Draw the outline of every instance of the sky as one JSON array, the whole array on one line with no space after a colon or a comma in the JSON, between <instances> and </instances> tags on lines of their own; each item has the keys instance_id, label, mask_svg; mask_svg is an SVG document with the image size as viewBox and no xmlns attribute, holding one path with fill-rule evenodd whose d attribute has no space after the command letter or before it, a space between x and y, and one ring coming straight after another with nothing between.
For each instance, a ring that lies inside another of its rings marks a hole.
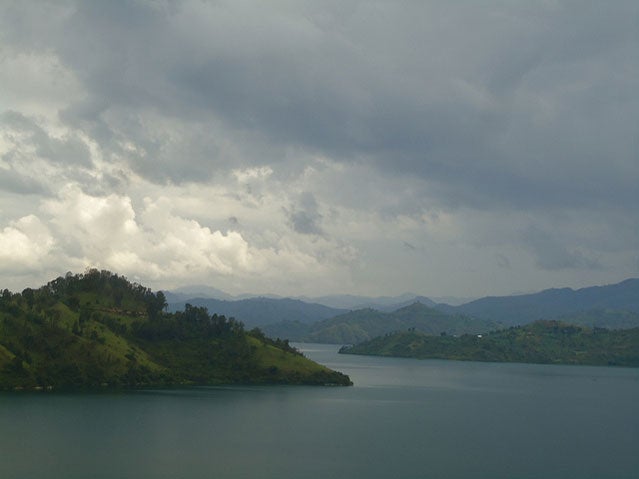
<instances>
[{"instance_id":1,"label":"sky","mask_svg":"<svg viewBox=\"0 0 639 479\"><path fill-rule=\"evenodd\" d=\"M216 0L4 1L0 5L0 287L15 291L38 286L69 271L79 274L89 268L107 269L157 290L202 283L234 294L322 295L329 294L391 295L405 293L474 297L613 283L639 275L639 3L635 0L594 1L534 0L324 0Z\"/></svg>"}]
</instances>

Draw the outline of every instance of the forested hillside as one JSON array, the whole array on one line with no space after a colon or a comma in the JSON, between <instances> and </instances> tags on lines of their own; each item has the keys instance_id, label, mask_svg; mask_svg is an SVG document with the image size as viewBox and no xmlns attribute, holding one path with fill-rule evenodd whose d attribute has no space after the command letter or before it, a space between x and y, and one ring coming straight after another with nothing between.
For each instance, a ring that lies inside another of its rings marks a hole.
<instances>
[{"instance_id":1,"label":"forested hillside","mask_svg":"<svg viewBox=\"0 0 639 479\"><path fill-rule=\"evenodd\" d=\"M165 313L166 302L162 292L153 293L150 289L107 271L90 270L83 274L60 277L37 289L28 288L19 293L13 293L5 289L0 296L0 389L130 387L165 385L190 385L234 383L339 384L350 384L348 377L319 365L305 358L285 341L267 339L258 329L246 331L241 323L232 318L210 313L204 308L187 305L183 312Z\"/></svg>"},{"instance_id":2,"label":"forested hillside","mask_svg":"<svg viewBox=\"0 0 639 479\"><path fill-rule=\"evenodd\" d=\"M488 334L455 336L443 335L434 336L412 331L399 332L375 338L370 341L341 349L341 353L405 357L428 359L445 359L483 361L615 366L628 366L639 367L639 328L612 331L601 328L580 327L557 321L537 321L530 324L492 332Z\"/></svg>"}]
</instances>

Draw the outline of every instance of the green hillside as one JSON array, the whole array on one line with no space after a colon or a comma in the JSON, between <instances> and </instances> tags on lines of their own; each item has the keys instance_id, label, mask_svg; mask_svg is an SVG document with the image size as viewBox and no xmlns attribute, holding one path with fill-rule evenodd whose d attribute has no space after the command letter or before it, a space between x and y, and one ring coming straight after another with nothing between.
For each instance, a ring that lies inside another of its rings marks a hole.
<instances>
[{"instance_id":1,"label":"green hillside","mask_svg":"<svg viewBox=\"0 0 639 479\"><path fill-rule=\"evenodd\" d=\"M639 367L639 328L624 330L610 330L595 328L580 327L556 321L537 321L529 325L491 332L483 335L443 336L432 336L413 331L389 334L355 346L341 349L341 353L420 358L504 362L626 366Z\"/></svg>"},{"instance_id":2,"label":"green hillside","mask_svg":"<svg viewBox=\"0 0 639 479\"><path fill-rule=\"evenodd\" d=\"M452 315L438 311L418 302L416 302L391 313L386 313L370 309L362 309L339 315L333 318L317 322L305 327L298 323L282 323L264 328L267 333L290 339L311 342L342 344L356 344L390 332L402 330L413 329L429 334L439 334L443 332L450 334L478 333L496 329L500 325L493 321L473 319L463 315Z\"/></svg>"},{"instance_id":3,"label":"green hillside","mask_svg":"<svg viewBox=\"0 0 639 479\"><path fill-rule=\"evenodd\" d=\"M209 313L206 309L187 305L184 311L169 314L163 311L166 304L164 296L107 271L91 270L84 274L61 277L38 289L26 289L19 294L4 290L0 296L0 389L38 389L120 387L133 387L243 383L316 384L351 384L348 377L308 360L284 341L268 339L258 330L245 331L241 323L225 316Z\"/></svg>"}]
</instances>

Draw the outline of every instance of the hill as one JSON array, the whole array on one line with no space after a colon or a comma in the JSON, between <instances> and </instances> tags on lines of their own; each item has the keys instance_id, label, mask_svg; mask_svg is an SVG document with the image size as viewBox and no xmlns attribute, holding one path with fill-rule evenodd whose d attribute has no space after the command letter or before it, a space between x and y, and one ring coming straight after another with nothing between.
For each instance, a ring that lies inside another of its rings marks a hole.
<instances>
[{"instance_id":1,"label":"hill","mask_svg":"<svg viewBox=\"0 0 639 479\"><path fill-rule=\"evenodd\" d=\"M419 358L506 362L588 365L606 365L639 367L639 328L612 331L607 329L579 327L557 321L547 321L541 320L525 326L495 331L485 335L441 336L432 336L413 331L396 333L376 338L370 341L352 347L342 348L341 353Z\"/></svg>"},{"instance_id":2,"label":"hill","mask_svg":"<svg viewBox=\"0 0 639 479\"><path fill-rule=\"evenodd\" d=\"M443 313L418 302L416 302L390 313L386 313L371 309L362 309L339 315L335 317L308 325L293 322L264 326L264 332L274 337L285 337L291 340L339 344L356 344L387 333L400 330L414 329L429 334L439 334L443 332L450 334L460 334L485 332L500 326L493 321L477 320L464 316Z\"/></svg>"},{"instance_id":3,"label":"hill","mask_svg":"<svg viewBox=\"0 0 639 479\"><path fill-rule=\"evenodd\" d=\"M369 309L386 312L391 312L418 301L428 306L433 306L437 303L426 297L410 293L405 293L398 296L383 296L373 297L350 295L331 295L312 298L304 297L298 298L304 301L321 304L346 311L348 310Z\"/></svg>"},{"instance_id":4,"label":"hill","mask_svg":"<svg viewBox=\"0 0 639 479\"><path fill-rule=\"evenodd\" d=\"M240 300L223 300L211 298L193 298L172 303L168 306L170 311L180 311L187 303L194 306L205 307L211 311L234 317L250 328L262 326L283 321L298 321L305 324L333 317L344 312L345 310L328 307L320 304L310 303L295 299L258 297Z\"/></svg>"},{"instance_id":5,"label":"hill","mask_svg":"<svg viewBox=\"0 0 639 479\"><path fill-rule=\"evenodd\" d=\"M36 290L28 288L18 294L4 290L0 296L0 389L130 387L242 383L319 384L350 384L348 377L310 361L284 341L268 339L258 330L245 331L242 323L223 315L211 314L205 308L188 305L182 312L163 313L166 304L163 292L154 293L149 289L106 271L90 270L84 274L61 277Z\"/></svg>"},{"instance_id":6,"label":"hill","mask_svg":"<svg viewBox=\"0 0 639 479\"><path fill-rule=\"evenodd\" d=\"M463 314L479 318L488 319L501 322L506 325L521 325L540 319L554 319L570 314L592 310L613 310L639 313L639 279L634 278L612 285L589 287L576 290L568 288L546 290L533 294L510 296L482 298L459 306L437 305L437 309L452 314Z\"/></svg>"}]
</instances>

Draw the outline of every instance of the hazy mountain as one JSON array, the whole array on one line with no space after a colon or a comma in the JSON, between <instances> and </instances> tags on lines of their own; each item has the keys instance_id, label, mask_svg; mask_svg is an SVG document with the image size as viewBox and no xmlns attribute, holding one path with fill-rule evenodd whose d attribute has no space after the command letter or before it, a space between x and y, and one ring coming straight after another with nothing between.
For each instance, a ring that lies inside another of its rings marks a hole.
<instances>
[{"instance_id":1,"label":"hazy mountain","mask_svg":"<svg viewBox=\"0 0 639 479\"><path fill-rule=\"evenodd\" d=\"M351 295L337 295L295 299L271 297L253 297L241 299L207 286L191 286L165 293L172 311L182 309L186 303L199 306L206 306L210 311L234 317L242 321L249 327L259 326L270 336L300 340L311 336L316 340L333 337L332 341L348 336L359 338L365 336L360 332L342 335L320 334L311 323L331 318L351 310L355 313L367 309L369 318L378 313L390 313L417 302L451 315L463 315L509 325L524 324L539 319L559 319L581 325L614 328L629 328L634 324L635 318L623 311L639 313L639 279L630 279L617 284L584 288L576 290L568 288L545 290L537 293L483 298L456 306L434 302L429 298L408 293L397 296L370 297ZM195 292L203 292L198 296L190 296ZM341 331L352 326L342 326Z\"/></svg>"},{"instance_id":2,"label":"hazy mountain","mask_svg":"<svg viewBox=\"0 0 639 479\"><path fill-rule=\"evenodd\" d=\"M629 311L639 313L639 279L630 279L611 285L590 287L574 290L570 288L552 289L545 290L538 293L512 296L482 298L459 306L453 306L442 304L435 306L438 310L449 313L464 314L479 318L490 319L509 325L525 324L540 319L552 319L578 312L592 310L606 310Z\"/></svg>"},{"instance_id":3,"label":"hazy mountain","mask_svg":"<svg viewBox=\"0 0 639 479\"><path fill-rule=\"evenodd\" d=\"M168 291L164 291L169 303L185 302L190 299L195 298L206 298L230 301L235 301L254 298L262 298L279 299L283 297L270 294L258 294L246 293L235 295L230 294L226 292L210 286L202 285L190 285L181 287Z\"/></svg>"},{"instance_id":4,"label":"hazy mountain","mask_svg":"<svg viewBox=\"0 0 639 479\"><path fill-rule=\"evenodd\" d=\"M380 311L391 312L417 301L429 306L434 306L439 303L444 303L448 305L458 305L470 301L470 299L450 296L430 298L412 293L405 293L397 296L386 296L372 297L357 295L330 295L315 297L303 296L291 297L287 299L295 299L308 303L324 305L330 308L343 310L374 309ZM282 296L269 294L256 294L248 293L232 295L213 287L202 285L191 285L164 292L169 303L187 302L189 299L196 298L202 299L207 298L230 301L259 298L280 299L286 299Z\"/></svg>"},{"instance_id":5,"label":"hazy mountain","mask_svg":"<svg viewBox=\"0 0 639 479\"><path fill-rule=\"evenodd\" d=\"M260 326L265 335L271 338L279 338L286 339L290 341L297 341L304 342L308 334L310 334L312 327L312 323L303 323L299 321L294 321L287 320Z\"/></svg>"},{"instance_id":6,"label":"hazy mountain","mask_svg":"<svg viewBox=\"0 0 639 479\"><path fill-rule=\"evenodd\" d=\"M183 309L186 303L196 306L205 307L212 313L221 314L232 317L244 323L247 328L258 327L283 321L298 321L302 323L310 323L332 317L345 312L341 309L331 308L320 304L308 303L296 299L282 298L277 299L261 297L232 301L209 298L193 298L176 302L169 302L169 311L177 311Z\"/></svg>"},{"instance_id":7,"label":"hazy mountain","mask_svg":"<svg viewBox=\"0 0 639 479\"><path fill-rule=\"evenodd\" d=\"M170 297L179 297L179 300L184 300L197 297L200 298L211 298L223 300L232 300L237 299L232 295L213 287L205 285L189 285L174 289L169 292L165 292L167 299Z\"/></svg>"},{"instance_id":8,"label":"hazy mountain","mask_svg":"<svg viewBox=\"0 0 639 479\"><path fill-rule=\"evenodd\" d=\"M430 299L411 293L405 293L398 296L379 296L375 297L365 296L359 296L348 294L321 296L311 298L304 296L298 298L304 301L322 304L331 308L346 309L363 309L370 308L380 311L384 310L393 311L402 306L413 302L422 300L423 303L431 303Z\"/></svg>"},{"instance_id":9,"label":"hazy mountain","mask_svg":"<svg viewBox=\"0 0 639 479\"><path fill-rule=\"evenodd\" d=\"M438 311L418 302L409 305L390 313L369 309L356 310L308 325L297 323L282 323L267 325L263 328L264 332L272 336L301 341L341 344L355 344L381 335L400 330L414 329L425 333L438 335L443 332L450 334L479 333L499 328L500 325L492 321L474 319L460 315L451 315Z\"/></svg>"},{"instance_id":10,"label":"hazy mountain","mask_svg":"<svg viewBox=\"0 0 639 479\"><path fill-rule=\"evenodd\" d=\"M416 296L407 300L385 306L383 305L378 305L377 307L369 306L373 309L385 312L393 312L416 303L420 303L421 304L433 308L438 304L429 298L422 296Z\"/></svg>"},{"instance_id":11,"label":"hazy mountain","mask_svg":"<svg viewBox=\"0 0 639 479\"><path fill-rule=\"evenodd\" d=\"M444 304L453 306L457 306L468 303L475 300L480 298L474 297L469 297L447 296L432 296L429 298L437 304Z\"/></svg>"}]
</instances>

